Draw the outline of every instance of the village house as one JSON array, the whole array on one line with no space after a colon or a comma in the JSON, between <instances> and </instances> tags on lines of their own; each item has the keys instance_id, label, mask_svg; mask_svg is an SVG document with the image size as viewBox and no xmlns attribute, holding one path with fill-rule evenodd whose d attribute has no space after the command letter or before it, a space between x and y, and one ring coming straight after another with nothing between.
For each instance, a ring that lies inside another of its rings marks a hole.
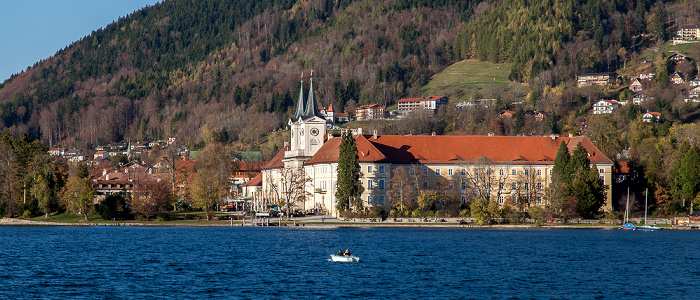
<instances>
[{"instance_id":1,"label":"village house","mask_svg":"<svg viewBox=\"0 0 700 300\"><path fill-rule=\"evenodd\" d=\"M98 151L94 153L93 158L95 160L103 160L109 158L109 153L106 151Z\"/></svg>"},{"instance_id":2,"label":"village house","mask_svg":"<svg viewBox=\"0 0 700 300\"><path fill-rule=\"evenodd\" d=\"M636 105L642 105L644 102L655 99L654 98L643 93L637 93L639 94L634 94L632 98L632 103Z\"/></svg>"},{"instance_id":3,"label":"village house","mask_svg":"<svg viewBox=\"0 0 700 300\"><path fill-rule=\"evenodd\" d=\"M371 104L367 105L358 106L355 110L355 114L356 120L361 121L367 120L384 119L385 117L385 108L376 104Z\"/></svg>"},{"instance_id":4,"label":"village house","mask_svg":"<svg viewBox=\"0 0 700 300\"><path fill-rule=\"evenodd\" d=\"M650 72L648 73L640 73L639 78L641 80L651 80L655 77L655 73Z\"/></svg>"},{"instance_id":5,"label":"village house","mask_svg":"<svg viewBox=\"0 0 700 300\"><path fill-rule=\"evenodd\" d=\"M677 62L684 61L690 61L691 59L687 55L680 53L676 52L676 53L669 55L668 58L669 60Z\"/></svg>"},{"instance_id":6,"label":"village house","mask_svg":"<svg viewBox=\"0 0 700 300\"><path fill-rule=\"evenodd\" d=\"M681 73L677 71L672 75L671 80L672 83L678 85L685 83L685 81Z\"/></svg>"},{"instance_id":7,"label":"village house","mask_svg":"<svg viewBox=\"0 0 700 300\"><path fill-rule=\"evenodd\" d=\"M660 120L661 114L660 112L646 112L642 117L644 123L658 122Z\"/></svg>"},{"instance_id":8,"label":"village house","mask_svg":"<svg viewBox=\"0 0 700 300\"><path fill-rule=\"evenodd\" d=\"M50 155L55 156L63 156L67 149L65 148L51 148L48 152Z\"/></svg>"},{"instance_id":9,"label":"village house","mask_svg":"<svg viewBox=\"0 0 700 300\"><path fill-rule=\"evenodd\" d=\"M502 118L507 117L513 117L515 115L515 111L509 110L502 110L497 116Z\"/></svg>"},{"instance_id":10,"label":"village house","mask_svg":"<svg viewBox=\"0 0 700 300\"><path fill-rule=\"evenodd\" d=\"M697 75L692 78L692 79L688 81L690 87L695 87L700 86L700 75Z\"/></svg>"},{"instance_id":11,"label":"village house","mask_svg":"<svg viewBox=\"0 0 700 300\"><path fill-rule=\"evenodd\" d=\"M115 170L103 169L101 175L91 179L94 190L98 200L112 194L128 193L132 193L136 185L143 184L153 184L168 180L171 174L155 172L153 168L141 163L136 162L132 162Z\"/></svg>"},{"instance_id":12,"label":"village house","mask_svg":"<svg viewBox=\"0 0 700 300\"><path fill-rule=\"evenodd\" d=\"M84 161L89 157L82 150L78 149L72 149L64 152L63 157L65 159L71 162L79 162Z\"/></svg>"},{"instance_id":13,"label":"village house","mask_svg":"<svg viewBox=\"0 0 700 300\"><path fill-rule=\"evenodd\" d=\"M600 73L582 74L577 76L577 87L596 86L604 86L612 84L617 80L617 73L613 72L609 72L605 73Z\"/></svg>"},{"instance_id":14,"label":"village house","mask_svg":"<svg viewBox=\"0 0 700 300\"><path fill-rule=\"evenodd\" d=\"M621 105L621 103L617 101L613 100L600 100L593 105L593 114L610 114L617 108Z\"/></svg>"},{"instance_id":15,"label":"village house","mask_svg":"<svg viewBox=\"0 0 700 300\"><path fill-rule=\"evenodd\" d=\"M542 121L546 118L550 116L551 114L547 112L536 111L533 113L533 117L534 117L536 121Z\"/></svg>"},{"instance_id":16,"label":"village house","mask_svg":"<svg viewBox=\"0 0 700 300\"><path fill-rule=\"evenodd\" d=\"M700 39L700 25L684 25L686 26L681 26L677 32L677 38L681 39L682 40L693 40Z\"/></svg>"},{"instance_id":17,"label":"village house","mask_svg":"<svg viewBox=\"0 0 700 300\"><path fill-rule=\"evenodd\" d=\"M438 110L440 106L445 105L449 103L449 99L444 96L431 96L424 98L405 98L398 101L398 111L404 114L417 109L430 110L434 112Z\"/></svg>"},{"instance_id":18,"label":"village house","mask_svg":"<svg viewBox=\"0 0 700 300\"><path fill-rule=\"evenodd\" d=\"M642 90L643 88L641 81L637 78L634 78L631 83L629 87L629 89L633 92L638 92Z\"/></svg>"},{"instance_id":19,"label":"village house","mask_svg":"<svg viewBox=\"0 0 700 300\"><path fill-rule=\"evenodd\" d=\"M370 135L365 134L359 128L351 132L357 146L357 153L362 174L360 180L364 189L361 198L365 207L383 207L390 210L391 203L388 192L391 188L392 171L400 167L408 169L410 173L420 176L420 187L426 189L453 189L457 194L457 198L464 202L469 201L485 183L470 181L469 178L479 178L478 174L492 174L487 195L503 206L507 201L525 201L530 205L545 205L545 191L550 186L553 164L560 144L564 143L571 153L579 143L585 148L592 165L596 166L606 189L605 210L611 210L610 191L612 162L585 137L483 136L426 136L380 135L375 131ZM270 204L291 200L296 208L304 210L314 209L333 215L338 215L335 195L338 176L338 161L341 138L327 133L321 117L309 107L315 107L312 87L306 100L300 96L295 114L289 121L291 140L262 170L261 192L256 198L254 206L266 208Z\"/></svg>"}]
</instances>

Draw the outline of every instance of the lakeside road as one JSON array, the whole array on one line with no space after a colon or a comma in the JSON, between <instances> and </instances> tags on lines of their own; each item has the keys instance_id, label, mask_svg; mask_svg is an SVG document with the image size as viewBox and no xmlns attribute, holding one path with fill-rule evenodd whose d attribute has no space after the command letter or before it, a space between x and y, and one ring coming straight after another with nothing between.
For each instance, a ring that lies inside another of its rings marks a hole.
<instances>
[{"instance_id":1,"label":"lakeside road","mask_svg":"<svg viewBox=\"0 0 700 300\"><path fill-rule=\"evenodd\" d=\"M243 226L274 227L280 226L285 227L332 228L350 227L363 228L454 228L477 229L617 229L621 224L601 224L588 220L584 223L551 224L547 223L538 225L534 224L510 224L478 225L471 222L464 223L465 218L442 218L436 223L435 219L405 218L389 219L382 221L370 218L362 219L340 219L323 216L309 216L280 221L278 218L270 218L268 222L264 222L260 219L252 219L256 222L252 224L251 219L229 221L225 220L217 221L203 221L199 220L185 221L119 221L115 222L107 221L63 222L40 221L11 218L0 218L0 226L115 226L196 227L239 227ZM680 227L664 227L664 229L682 230L699 229L696 227Z\"/></svg>"}]
</instances>

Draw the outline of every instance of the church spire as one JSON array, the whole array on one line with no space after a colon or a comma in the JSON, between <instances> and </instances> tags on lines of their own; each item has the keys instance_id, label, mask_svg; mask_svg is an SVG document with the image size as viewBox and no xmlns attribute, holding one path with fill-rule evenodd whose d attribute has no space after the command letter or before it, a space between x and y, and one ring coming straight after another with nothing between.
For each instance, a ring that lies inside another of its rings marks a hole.
<instances>
[{"instance_id":1,"label":"church spire","mask_svg":"<svg viewBox=\"0 0 700 300\"><path fill-rule=\"evenodd\" d=\"M292 122L295 122L301 119L305 116L305 110L304 112L305 105L303 89L303 73L302 71L302 76L300 82L300 89L299 98L297 104L297 108L295 113L292 119Z\"/></svg>"},{"instance_id":2,"label":"church spire","mask_svg":"<svg viewBox=\"0 0 700 300\"><path fill-rule=\"evenodd\" d=\"M321 117L321 115L318 109L318 106L314 96L313 83L313 78L311 77L310 79L310 85L308 97L306 103L306 107L305 107L303 116L306 118L312 117L314 116ZM313 76L313 69L311 72L311 76L312 76Z\"/></svg>"}]
</instances>

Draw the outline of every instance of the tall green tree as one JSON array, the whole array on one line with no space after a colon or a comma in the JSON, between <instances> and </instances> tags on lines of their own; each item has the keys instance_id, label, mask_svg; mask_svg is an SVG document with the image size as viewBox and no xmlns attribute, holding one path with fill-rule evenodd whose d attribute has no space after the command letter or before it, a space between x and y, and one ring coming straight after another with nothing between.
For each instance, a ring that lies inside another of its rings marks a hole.
<instances>
[{"instance_id":1,"label":"tall green tree","mask_svg":"<svg viewBox=\"0 0 700 300\"><path fill-rule=\"evenodd\" d=\"M562 141L556 155L552 172L554 174L558 174L560 178L562 183L566 183L570 182L570 173L568 170L571 157L568 151L568 147L564 141Z\"/></svg>"},{"instance_id":2,"label":"tall green tree","mask_svg":"<svg viewBox=\"0 0 700 300\"><path fill-rule=\"evenodd\" d=\"M352 208L359 212L363 207L361 196L364 188L359 180L361 174L360 172L359 157L357 153L357 148L355 140L351 133L346 132L341 135L341 142L339 147L338 170L338 177L336 195L338 202L337 207L338 211L343 212Z\"/></svg>"},{"instance_id":3,"label":"tall green tree","mask_svg":"<svg viewBox=\"0 0 700 300\"><path fill-rule=\"evenodd\" d=\"M700 190L700 151L697 147L693 146L684 156L681 161L680 175L682 184L681 196L683 200L691 201L697 197Z\"/></svg>"},{"instance_id":4,"label":"tall green tree","mask_svg":"<svg viewBox=\"0 0 700 300\"><path fill-rule=\"evenodd\" d=\"M84 215L85 220L89 221L88 214L92 212L94 201L94 190L91 185L90 179L77 176L70 176L63 192L63 199L67 205L68 208L74 213Z\"/></svg>"},{"instance_id":5,"label":"tall green tree","mask_svg":"<svg viewBox=\"0 0 700 300\"><path fill-rule=\"evenodd\" d=\"M603 203L605 197L603 187L603 183L599 176L597 169L595 168L582 168L573 174L571 189L571 193L577 200L577 205L576 210L579 216L583 218L593 218L600 209Z\"/></svg>"}]
</instances>

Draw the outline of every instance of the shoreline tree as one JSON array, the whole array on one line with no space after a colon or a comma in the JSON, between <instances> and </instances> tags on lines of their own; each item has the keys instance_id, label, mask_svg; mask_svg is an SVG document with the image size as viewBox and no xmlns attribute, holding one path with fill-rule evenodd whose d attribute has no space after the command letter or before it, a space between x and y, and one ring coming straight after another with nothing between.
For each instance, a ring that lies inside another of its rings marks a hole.
<instances>
[{"instance_id":1,"label":"shoreline tree","mask_svg":"<svg viewBox=\"0 0 700 300\"><path fill-rule=\"evenodd\" d=\"M338 173L336 196L338 200L337 208L339 212L343 212L352 209L356 211L361 211L363 207L361 196L364 188L359 180L361 173L356 143L354 138L350 132L344 132L341 136L341 142L339 146L339 152L337 175Z\"/></svg>"}]
</instances>

